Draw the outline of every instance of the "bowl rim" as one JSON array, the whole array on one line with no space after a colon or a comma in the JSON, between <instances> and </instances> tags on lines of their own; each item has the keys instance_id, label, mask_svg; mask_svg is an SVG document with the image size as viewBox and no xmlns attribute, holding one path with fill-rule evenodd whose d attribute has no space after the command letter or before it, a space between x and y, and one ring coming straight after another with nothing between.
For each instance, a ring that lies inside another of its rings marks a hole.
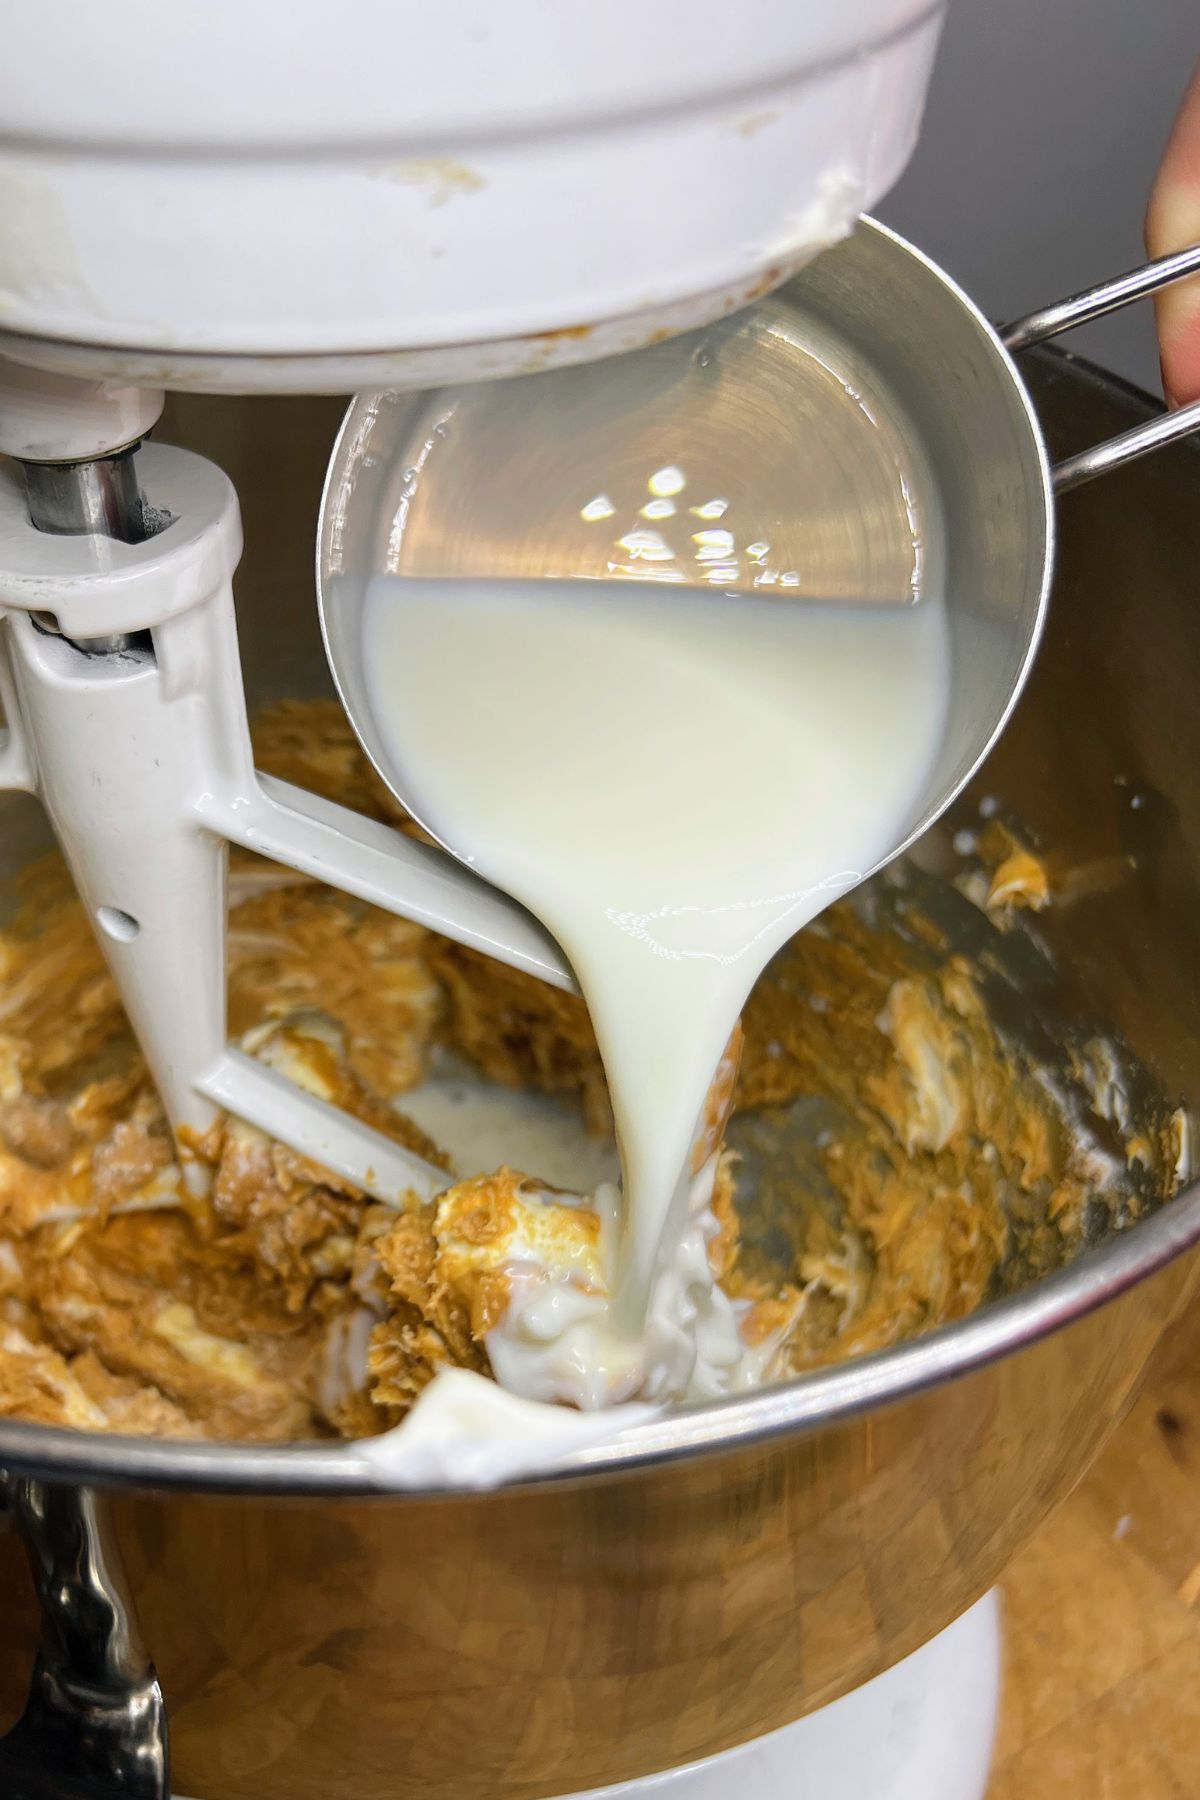
<instances>
[{"instance_id":1,"label":"bowl rim","mask_svg":"<svg viewBox=\"0 0 1200 1800\"><path fill-rule=\"evenodd\" d=\"M564 1455L551 1470L499 1483L491 1490L511 1494L653 1470L702 1455L726 1455L844 1423L866 1411L903 1402L1031 1346L1091 1314L1200 1245L1200 1187L1198 1180L1146 1218L1044 1279L922 1337L742 1396L680 1409L626 1428L604 1442ZM296 1498L378 1498L419 1501L473 1498L480 1490L467 1484L408 1486L393 1480L358 1442L269 1445L134 1437L0 1420L0 1474L83 1482L96 1487L179 1490L231 1494L273 1494Z\"/></svg>"},{"instance_id":2,"label":"bowl rim","mask_svg":"<svg viewBox=\"0 0 1200 1800\"><path fill-rule=\"evenodd\" d=\"M561 1459L552 1471L503 1483L497 1491L512 1494L654 1470L693 1457L734 1453L841 1424L870 1409L896 1404L987 1366L1068 1327L1157 1273L1200 1243L1200 1180L1149 1216L1031 1286L919 1338L743 1396L667 1413ZM289 1497L442 1501L474 1498L478 1489L441 1484L409 1489L391 1481L356 1443L269 1445L130 1437L0 1419L0 1473L87 1483L91 1486ZM1154 414L1163 406L1135 385L1073 354L1051 347L1034 352L1038 360L1062 366L1092 385ZM1200 442L1179 444L1175 453L1200 458Z\"/></svg>"}]
</instances>

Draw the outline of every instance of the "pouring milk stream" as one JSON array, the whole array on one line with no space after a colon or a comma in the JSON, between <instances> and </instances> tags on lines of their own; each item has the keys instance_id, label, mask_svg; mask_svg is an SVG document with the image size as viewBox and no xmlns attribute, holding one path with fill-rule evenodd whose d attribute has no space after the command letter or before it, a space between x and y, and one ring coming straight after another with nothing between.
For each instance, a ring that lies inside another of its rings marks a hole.
<instances>
[{"instance_id":1,"label":"pouring milk stream","mask_svg":"<svg viewBox=\"0 0 1200 1800\"><path fill-rule=\"evenodd\" d=\"M602 1303L562 1282L544 1284L534 1255L511 1266L513 1304L487 1342L498 1379L515 1392L592 1407L630 1398L699 1398L743 1386L760 1371L738 1337L734 1309L705 1271L715 1155L696 1171L688 1166L705 1102L747 994L774 952L902 840L938 748L946 716L949 658L945 611L936 596L897 609L791 603L780 598L678 590L660 582L426 581L380 576L371 585L362 626L373 716L400 785L428 826L481 874L522 901L555 935L572 963L591 1013L612 1096L624 1182L594 1195L610 1282Z\"/></svg>"}]
</instances>

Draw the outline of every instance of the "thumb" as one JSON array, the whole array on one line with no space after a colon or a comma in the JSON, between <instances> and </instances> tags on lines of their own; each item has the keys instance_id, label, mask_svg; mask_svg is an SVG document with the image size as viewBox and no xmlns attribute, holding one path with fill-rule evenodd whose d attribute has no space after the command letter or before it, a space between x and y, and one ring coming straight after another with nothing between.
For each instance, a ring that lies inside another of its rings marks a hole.
<instances>
[{"instance_id":1,"label":"thumb","mask_svg":"<svg viewBox=\"0 0 1200 1800\"><path fill-rule=\"evenodd\" d=\"M1146 244L1153 258L1200 244L1200 72L1198 68L1180 108L1151 194L1146 223ZM1172 406L1200 399L1200 277L1175 284L1156 297L1157 324L1165 396Z\"/></svg>"}]
</instances>

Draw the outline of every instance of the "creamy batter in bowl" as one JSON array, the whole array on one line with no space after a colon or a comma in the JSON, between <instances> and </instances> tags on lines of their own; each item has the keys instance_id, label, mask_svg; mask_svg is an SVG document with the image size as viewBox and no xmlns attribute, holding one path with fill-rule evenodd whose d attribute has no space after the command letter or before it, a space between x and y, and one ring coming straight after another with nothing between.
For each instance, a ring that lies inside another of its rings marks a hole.
<instances>
[{"instance_id":1,"label":"creamy batter in bowl","mask_svg":"<svg viewBox=\"0 0 1200 1800\"><path fill-rule=\"evenodd\" d=\"M85 914L56 858L36 862L22 880L26 898L3 937L0 1125L0 1413L42 1424L220 1441L373 1436L399 1424L441 1370L466 1369L536 1400L565 1400L587 1411L616 1399L591 1362L589 1331L608 1304L620 1210L615 1188L584 1177L612 1148L604 1073L584 1002L259 859L240 854L233 869L230 923L231 1023L246 1049L445 1168L444 1193L397 1214L236 1120L192 1146L213 1174L208 1198L190 1193ZM1038 953L1022 923L1050 900L1047 870L996 817L959 836L960 867L949 881L903 865L827 911L777 957L753 994L709 1094L689 1160L691 1226L680 1236L672 1317L690 1321L687 1399L714 1399L925 1334L1063 1264L1169 1198L1186 1172L1186 1122L1112 1041L997 1020L1020 1003L1019 960ZM261 718L256 751L262 769L393 818L397 809L361 760L335 704L286 702ZM527 1132L528 1100L539 1095L566 1178L559 1192ZM447 1057L458 1064L459 1127L447 1102ZM481 1106L495 1114L490 1141L479 1141Z\"/></svg>"}]
</instances>

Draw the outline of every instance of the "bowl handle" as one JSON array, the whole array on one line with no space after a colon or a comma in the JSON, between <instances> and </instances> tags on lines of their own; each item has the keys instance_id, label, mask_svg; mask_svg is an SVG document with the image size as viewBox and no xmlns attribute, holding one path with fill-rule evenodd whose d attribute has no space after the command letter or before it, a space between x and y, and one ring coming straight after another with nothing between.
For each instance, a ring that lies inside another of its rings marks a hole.
<instances>
[{"instance_id":1,"label":"bowl handle","mask_svg":"<svg viewBox=\"0 0 1200 1800\"><path fill-rule=\"evenodd\" d=\"M999 337L1013 355L1096 318L1118 310L1177 281L1200 273L1200 244L1146 264L1130 272L1045 307L1001 328ZM1052 472L1054 489L1061 493L1200 429L1200 400L1178 409L1160 414L1115 437L1057 463Z\"/></svg>"}]
</instances>

